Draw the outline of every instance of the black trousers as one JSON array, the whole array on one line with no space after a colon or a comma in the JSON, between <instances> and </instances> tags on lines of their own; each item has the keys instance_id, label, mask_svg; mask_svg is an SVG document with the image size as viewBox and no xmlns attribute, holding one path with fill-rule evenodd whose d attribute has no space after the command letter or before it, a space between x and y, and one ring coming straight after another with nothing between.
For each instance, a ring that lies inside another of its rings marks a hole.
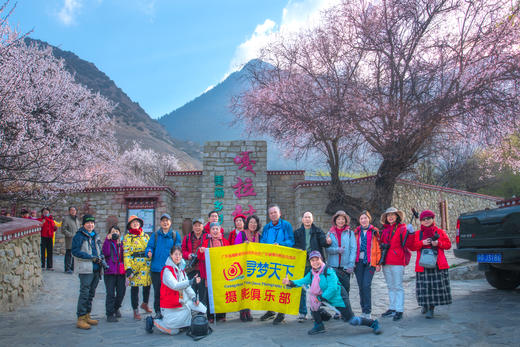
<instances>
[{"instance_id":1,"label":"black trousers","mask_svg":"<svg viewBox=\"0 0 520 347\"><path fill-rule=\"evenodd\" d=\"M98 271L91 274L79 274L80 284L80 289L77 307L77 317L83 316L91 312L92 306L92 301L95 295L95 292L100 279L100 272Z\"/></svg>"},{"instance_id":2,"label":"black trousers","mask_svg":"<svg viewBox=\"0 0 520 347\"><path fill-rule=\"evenodd\" d=\"M64 270L65 272L69 270L73 271L74 269L74 259L72 256L71 249L66 249L66 251L64 261Z\"/></svg>"},{"instance_id":3,"label":"black trousers","mask_svg":"<svg viewBox=\"0 0 520 347\"><path fill-rule=\"evenodd\" d=\"M131 305L134 310L138 309L138 300L139 286L132 286L131 289ZM143 293L143 303L148 303L150 294L150 286L144 286L142 291Z\"/></svg>"},{"instance_id":4,"label":"black trousers","mask_svg":"<svg viewBox=\"0 0 520 347\"><path fill-rule=\"evenodd\" d=\"M343 269L338 267L339 268L334 268L336 272L338 279L343 287L346 291L348 294L350 290L350 274Z\"/></svg>"},{"instance_id":5,"label":"black trousers","mask_svg":"<svg viewBox=\"0 0 520 347\"><path fill-rule=\"evenodd\" d=\"M126 290L125 281L125 275L107 274L109 275L104 275L104 279L106 290L106 304L105 302L106 309L106 313L107 317L114 315L116 310L120 308L125 295Z\"/></svg>"},{"instance_id":6,"label":"black trousers","mask_svg":"<svg viewBox=\"0 0 520 347\"><path fill-rule=\"evenodd\" d=\"M196 295L198 295L199 301L205 303L202 299L205 295L205 283L204 279L201 278L201 282L199 284L195 283L193 283L192 287ZM187 275L189 279L191 279L197 275L200 277L200 271L196 270L189 272Z\"/></svg>"},{"instance_id":7,"label":"black trousers","mask_svg":"<svg viewBox=\"0 0 520 347\"><path fill-rule=\"evenodd\" d=\"M160 298L161 278L161 272L151 272L151 277L154 293L154 310L156 314L161 312L160 311Z\"/></svg>"},{"instance_id":8,"label":"black trousers","mask_svg":"<svg viewBox=\"0 0 520 347\"><path fill-rule=\"evenodd\" d=\"M52 238L46 237L41 237L41 263L42 268L45 268L45 260L47 264L47 269L52 269L53 267L53 242ZM46 258L45 251L47 251L47 256Z\"/></svg>"}]
</instances>

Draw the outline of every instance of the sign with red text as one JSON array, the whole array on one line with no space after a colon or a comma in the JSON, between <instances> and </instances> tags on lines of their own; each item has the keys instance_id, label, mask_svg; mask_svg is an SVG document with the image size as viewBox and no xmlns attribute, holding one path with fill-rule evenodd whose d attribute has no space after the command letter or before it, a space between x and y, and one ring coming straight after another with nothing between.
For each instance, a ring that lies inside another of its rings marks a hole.
<instances>
[{"instance_id":1,"label":"sign with red text","mask_svg":"<svg viewBox=\"0 0 520 347\"><path fill-rule=\"evenodd\" d=\"M206 249L206 265L210 306L210 312L215 313L235 312L242 309L267 310L294 315L298 314L301 292L301 288L290 288L282 284L282 280L286 276L290 279L301 279L304 274L306 255L305 251L287 247L256 243L245 243L238 245Z\"/></svg>"}]
</instances>

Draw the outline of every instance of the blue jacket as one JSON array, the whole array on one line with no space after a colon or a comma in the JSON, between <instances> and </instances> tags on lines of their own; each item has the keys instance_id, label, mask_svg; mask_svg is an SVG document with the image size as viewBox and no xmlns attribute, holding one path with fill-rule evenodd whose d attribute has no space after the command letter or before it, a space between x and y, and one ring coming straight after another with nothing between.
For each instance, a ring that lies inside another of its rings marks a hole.
<instances>
[{"instance_id":1,"label":"blue jacket","mask_svg":"<svg viewBox=\"0 0 520 347\"><path fill-rule=\"evenodd\" d=\"M94 229L91 235L83 226L76 233L73 238L71 252L73 256L77 258L78 262L76 267L78 272L82 274L91 273L100 269L98 264L92 262L92 258L97 257L101 257L101 249L100 240Z\"/></svg>"},{"instance_id":2,"label":"blue jacket","mask_svg":"<svg viewBox=\"0 0 520 347\"><path fill-rule=\"evenodd\" d=\"M332 243L329 248L325 249L328 255L327 262L328 265L335 268L340 267L345 269L348 268L354 269L355 265L355 261L357 253L357 242L354 234L352 230L347 229L341 232L341 249L342 247L344 252L340 252L338 242L335 231L330 231L329 235L332 241ZM340 253L341 253L341 264L339 264L339 257Z\"/></svg>"},{"instance_id":3,"label":"blue jacket","mask_svg":"<svg viewBox=\"0 0 520 347\"><path fill-rule=\"evenodd\" d=\"M260 243L272 244L277 243L280 245L288 247L293 247L294 243L294 239L293 230L291 224L283 219L279 219L278 225L274 226L272 222L271 222L264 226L262 234L260 239Z\"/></svg>"},{"instance_id":4,"label":"blue jacket","mask_svg":"<svg viewBox=\"0 0 520 347\"><path fill-rule=\"evenodd\" d=\"M150 250L152 253L151 272L161 272L170 254L171 248L175 246L181 246L182 240L178 232L174 231L170 228L167 234L163 233L162 229L160 229L155 232L151 234L147 246L145 250L146 255ZM174 232L175 234L175 241L174 238ZM157 242L155 241L157 236Z\"/></svg>"},{"instance_id":5,"label":"blue jacket","mask_svg":"<svg viewBox=\"0 0 520 347\"><path fill-rule=\"evenodd\" d=\"M335 270L326 265L326 268L322 274L320 274L320 288L322 292L321 297L323 298L333 306L338 307L346 307L341 294L341 286L339 283ZM293 286L297 286L300 287L304 286L308 286L312 283L313 275L311 270L301 279L292 281ZM327 271L327 276L325 276L325 271Z\"/></svg>"}]
</instances>

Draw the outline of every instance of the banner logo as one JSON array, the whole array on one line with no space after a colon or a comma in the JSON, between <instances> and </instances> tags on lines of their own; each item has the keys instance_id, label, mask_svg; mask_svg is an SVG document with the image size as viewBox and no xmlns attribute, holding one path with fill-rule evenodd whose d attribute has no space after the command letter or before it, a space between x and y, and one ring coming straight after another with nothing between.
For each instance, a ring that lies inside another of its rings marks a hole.
<instances>
[{"instance_id":1,"label":"banner logo","mask_svg":"<svg viewBox=\"0 0 520 347\"><path fill-rule=\"evenodd\" d=\"M223 274L226 280L230 281L243 278L243 270L239 262L234 262L227 270L223 268Z\"/></svg>"}]
</instances>

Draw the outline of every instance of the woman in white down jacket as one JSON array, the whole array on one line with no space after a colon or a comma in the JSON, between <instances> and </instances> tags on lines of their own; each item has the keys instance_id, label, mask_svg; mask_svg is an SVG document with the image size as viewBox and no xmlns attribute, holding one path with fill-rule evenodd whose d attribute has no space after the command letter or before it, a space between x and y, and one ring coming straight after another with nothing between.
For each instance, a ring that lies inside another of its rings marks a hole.
<instances>
[{"instance_id":1,"label":"woman in white down jacket","mask_svg":"<svg viewBox=\"0 0 520 347\"><path fill-rule=\"evenodd\" d=\"M151 333L154 326L164 333L174 335L180 332L180 329L191 325L192 311L206 313L206 307L201 303L191 287L192 283L200 283L200 279L197 275L190 281L181 266L182 256L182 251L180 247L173 247L170 252L170 256L167 260L161 274L160 305L161 309L162 319L153 319L150 315L146 321L146 330Z\"/></svg>"}]
</instances>

